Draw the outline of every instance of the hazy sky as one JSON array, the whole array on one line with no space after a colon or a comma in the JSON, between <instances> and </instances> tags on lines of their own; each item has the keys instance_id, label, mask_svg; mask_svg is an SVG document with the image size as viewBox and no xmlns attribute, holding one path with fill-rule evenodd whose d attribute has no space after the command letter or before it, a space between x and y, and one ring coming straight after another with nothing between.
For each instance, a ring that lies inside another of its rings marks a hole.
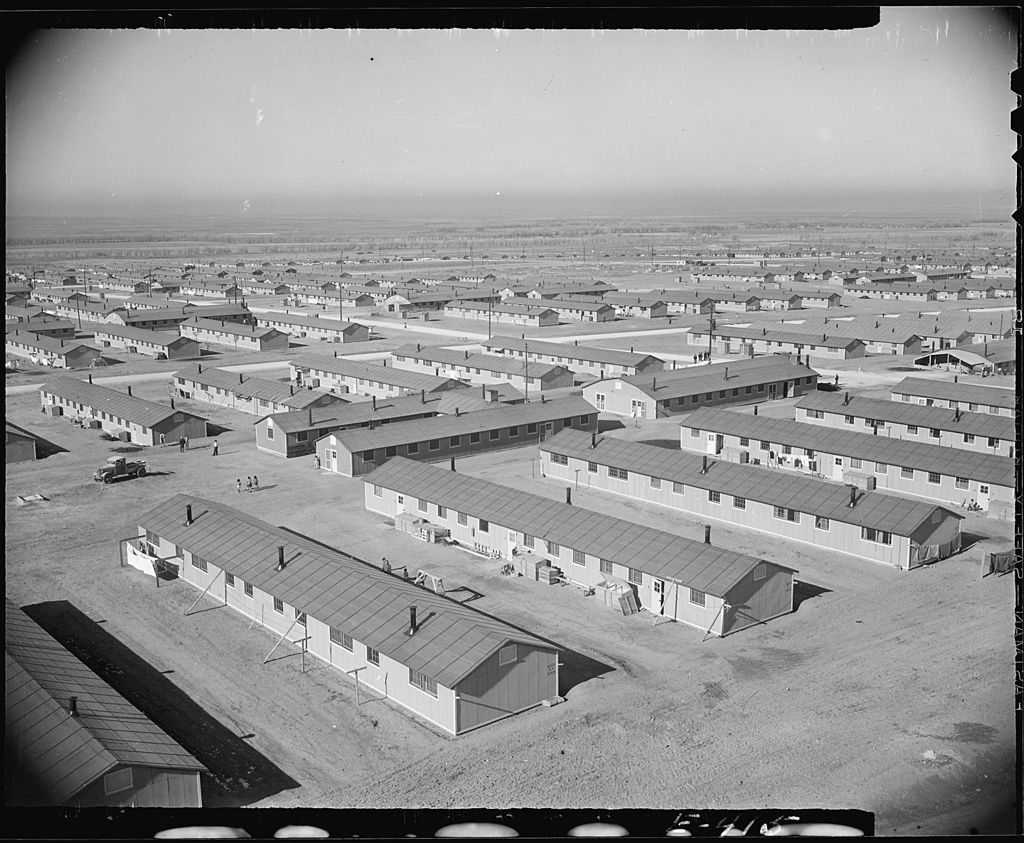
<instances>
[{"instance_id":1,"label":"hazy sky","mask_svg":"<svg viewBox=\"0 0 1024 843\"><path fill-rule=\"evenodd\" d=\"M794 201L862 194L889 197L951 192L999 210L1015 207L1010 75L1016 64L1017 37L1004 16L976 7L883 8L879 26L856 31L508 30L51 30L38 32L6 74L7 213L70 213L210 200L240 213L267 210L277 202L316 208L338 201L353 213L369 197L389 197L412 204L451 194L487 199L497 208L527 194L714 196L727 203L789 197Z\"/></svg>"}]
</instances>

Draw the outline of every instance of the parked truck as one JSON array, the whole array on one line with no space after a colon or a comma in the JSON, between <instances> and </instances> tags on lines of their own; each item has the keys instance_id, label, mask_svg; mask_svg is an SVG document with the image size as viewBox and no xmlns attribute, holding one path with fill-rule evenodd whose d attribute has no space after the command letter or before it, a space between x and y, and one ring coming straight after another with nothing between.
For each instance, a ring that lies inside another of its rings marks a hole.
<instances>
[{"instance_id":1,"label":"parked truck","mask_svg":"<svg viewBox=\"0 0 1024 843\"><path fill-rule=\"evenodd\" d=\"M97 469L93 476L94 481L108 483L124 478L143 477L146 473L146 460L129 460L124 457L109 457L106 464Z\"/></svg>"}]
</instances>

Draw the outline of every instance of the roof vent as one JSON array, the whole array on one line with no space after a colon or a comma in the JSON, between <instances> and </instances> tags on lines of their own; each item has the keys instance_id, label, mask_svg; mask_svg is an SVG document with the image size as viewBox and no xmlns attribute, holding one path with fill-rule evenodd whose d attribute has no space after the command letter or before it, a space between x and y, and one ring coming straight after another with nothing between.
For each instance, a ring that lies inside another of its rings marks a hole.
<instances>
[{"instance_id":1,"label":"roof vent","mask_svg":"<svg viewBox=\"0 0 1024 843\"><path fill-rule=\"evenodd\" d=\"M70 716L75 717L79 717L78 704L78 696L70 696L68 702L68 708Z\"/></svg>"},{"instance_id":2,"label":"roof vent","mask_svg":"<svg viewBox=\"0 0 1024 843\"><path fill-rule=\"evenodd\" d=\"M186 525L191 525L193 521L193 515L191 503L186 506Z\"/></svg>"},{"instance_id":3,"label":"roof vent","mask_svg":"<svg viewBox=\"0 0 1024 843\"><path fill-rule=\"evenodd\" d=\"M857 488L855 485L851 485L850 490L850 496L849 507L852 508L855 506L856 502Z\"/></svg>"},{"instance_id":4,"label":"roof vent","mask_svg":"<svg viewBox=\"0 0 1024 843\"><path fill-rule=\"evenodd\" d=\"M572 503L571 496L571 487L567 487L566 490L566 504L572 505L570 504Z\"/></svg>"},{"instance_id":5,"label":"roof vent","mask_svg":"<svg viewBox=\"0 0 1024 843\"><path fill-rule=\"evenodd\" d=\"M412 604L409 608L409 628L407 633L410 637L415 634L418 628L416 613L416 606Z\"/></svg>"},{"instance_id":6,"label":"roof vent","mask_svg":"<svg viewBox=\"0 0 1024 843\"><path fill-rule=\"evenodd\" d=\"M708 460L707 455L703 455L702 460L702 468L700 473L703 475L706 475L708 471Z\"/></svg>"},{"instance_id":7,"label":"roof vent","mask_svg":"<svg viewBox=\"0 0 1024 843\"><path fill-rule=\"evenodd\" d=\"M711 525L704 525L704 543L710 545L711 543L710 539L711 531Z\"/></svg>"},{"instance_id":8,"label":"roof vent","mask_svg":"<svg viewBox=\"0 0 1024 843\"><path fill-rule=\"evenodd\" d=\"M285 569L286 565L285 558L285 550L284 546L278 546L278 561L276 569L277 571L281 571Z\"/></svg>"}]
</instances>

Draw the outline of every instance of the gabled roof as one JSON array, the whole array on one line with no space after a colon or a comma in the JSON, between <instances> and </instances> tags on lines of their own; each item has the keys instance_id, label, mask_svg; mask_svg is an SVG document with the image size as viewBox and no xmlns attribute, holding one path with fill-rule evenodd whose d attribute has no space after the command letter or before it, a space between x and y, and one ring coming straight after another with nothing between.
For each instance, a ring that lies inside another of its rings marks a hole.
<instances>
[{"instance_id":1,"label":"gabled roof","mask_svg":"<svg viewBox=\"0 0 1024 843\"><path fill-rule=\"evenodd\" d=\"M466 367L494 373L543 378L549 375L569 372L568 368L564 366L535 362L528 365L523 361L500 355L477 353L468 353L461 350L445 348L440 346L424 346L418 349L416 345L403 345L391 353L393 357L405 357L428 364L435 364L453 367Z\"/></svg>"},{"instance_id":2,"label":"gabled roof","mask_svg":"<svg viewBox=\"0 0 1024 843\"><path fill-rule=\"evenodd\" d=\"M91 384L83 380L67 377L44 384L41 388L42 394L51 394L118 417L123 418L147 428L151 428L178 413L195 418L203 418L194 414L165 405L128 395L102 386Z\"/></svg>"},{"instance_id":3,"label":"gabled roof","mask_svg":"<svg viewBox=\"0 0 1024 843\"><path fill-rule=\"evenodd\" d=\"M989 387L976 384L953 382L939 379L907 377L891 388L891 393L896 394L903 394L969 403L992 405L1002 408L1015 409L1016 395L1014 390L997 387Z\"/></svg>"},{"instance_id":4,"label":"gabled roof","mask_svg":"<svg viewBox=\"0 0 1024 843\"><path fill-rule=\"evenodd\" d=\"M464 387L469 385L456 379L411 371L343 357L335 357L319 354L303 354L295 357L290 361L290 365L298 369L313 369L347 377L353 377L370 381L389 384L404 389L433 391L439 389Z\"/></svg>"},{"instance_id":5,"label":"gabled roof","mask_svg":"<svg viewBox=\"0 0 1024 843\"><path fill-rule=\"evenodd\" d=\"M679 450L623 440L607 436L597 438L593 449L590 434L572 429L564 429L539 447L543 451L586 460L706 490L711 490L775 506L781 506L841 522L878 529L907 537L937 511L959 519L963 516L943 507L881 492L859 491L855 506L851 508L849 487L841 484L808 476L750 464L743 464L708 458L708 474L702 474L703 456Z\"/></svg>"},{"instance_id":6,"label":"gabled roof","mask_svg":"<svg viewBox=\"0 0 1024 843\"><path fill-rule=\"evenodd\" d=\"M638 353L616 349L609 349L569 343L550 342L506 336L495 336L481 344L486 349L507 349L515 351L528 351L533 353L564 357L570 360L579 360L625 366L638 366L648 361L661 359L650 354Z\"/></svg>"},{"instance_id":7,"label":"gabled roof","mask_svg":"<svg viewBox=\"0 0 1024 843\"><path fill-rule=\"evenodd\" d=\"M475 517L607 560L722 597L759 563L756 558L544 497L402 457L395 457L363 478L365 482L420 498Z\"/></svg>"},{"instance_id":8,"label":"gabled roof","mask_svg":"<svg viewBox=\"0 0 1024 843\"><path fill-rule=\"evenodd\" d=\"M280 331L274 328L243 325L228 321L218 321L213 319L201 318L195 315L190 315L188 319L180 325L181 329L192 328L198 330L244 337L262 339L288 335Z\"/></svg>"},{"instance_id":9,"label":"gabled roof","mask_svg":"<svg viewBox=\"0 0 1024 843\"><path fill-rule=\"evenodd\" d=\"M287 383L211 367L203 368L201 364L193 364L176 371L172 377L200 384L204 386L223 389L244 400L258 399L301 409L326 397L339 401L343 400L315 390L297 389Z\"/></svg>"},{"instance_id":10,"label":"gabled roof","mask_svg":"<svg viewBox=\"0 0 1024 843\"><path fill-rule=\"evenodd\" d=\"M600 300L590 300L582 298L574 298L566 296L556 296L542 299L545 305L555 310L576 310L584 312L600 312L610 310L614 311L614 307Z\"/></svg>"},{"instance_id":11,"label":"gabled roof","mask_svg":"<svg viewBox=\"0 0 1024 843\"><path fill-rule=\"evenodd\" d=\"M740 339L758 340L834 348L848 349L856 345L863 345L862 341L852 336L820 335L807 332L778 330L768 327L737 327L726 325L717 325L712 334L717 337L734 337ZM692 335L707 335L710 330L706 327L696 327L689 329Z\"/></svg>"},{"instance_id":12,"label":"gabled roof","mask_svg":"<svg viewBox=\"0 0 1024 843\"><path fill-rule=\"evenodd\" d=\"M724 363L688 366L678 369L606 379L589 384L620 380L659 401L695 394L742 388L759 384L799 378L816 377L818 373L805 365L795 363L787 356L768 355Z\"/></svg>"},{"instance_id":13,"label":"gabled roof","mask_svg":"<svg viewBox=\"0 0 1024 843\"><path fill-rule=\"evenodd\" d=\"M857 397L851 397L847 405L843 394L815 391L804 396L796 403L795 408L817 410L830 413L904 424L1009 440L1015 439L1015 421L1012 417L975 412L961 412L957 419L957 410L891 400ZM960 349L944 349L936 353L965 351Z\"/></svg>"},{"instance_id":14,"label":"gabled roof","mask_svg":"<svg viewBox=\"0 0 1024 843\"><path fill-rule=\"evenodd\" d=\"M6 341L18 343L31 348L36 348L46 352L62 356L83 349L99 354L98 350L87 344L77 340L55 338L41 335L33 332L27 328L20 326L16 328L9 328L6 332ZM22 323L28 325L33 323Z\"/></svg>"},{"instance_id":15,"label":"gabled roof","mask_svg":"<svg viewBox=\"0 0 1024 843\"><path fill-rule=\"evenodd\" d=\"M257 323L261 321L278 323L293 326L314 328L326 331L336 331L348 334L362 329L365 327L357 323L322 317L283 313L273 311L256 314Z\"/></svg>"},{"instance_id":16,"label":"gabled roof","mask_svg":"<svg viewBox=\"0 0 1024 843\"><path fill-rule=\"evenodd\" d=\"M548 314L557 315L556 311L542 303L532 304L524 303L528 301L544 302L548 300L521 299L522 303L518 301L505 300L504 302L490 304L460 299L449 302L445 307L496 313L506 313L512 315L518 315L543 316Z\"/></svg>"},{"instance_id":17,"label":"gabled roof","mask_svg":"<svg viewBox=\"0 0 1024 843\"><path fill-rule=\"evenodd\" d=\"M138 525L176 544L323 623L334 626L381 653L452 688L483 661L507 643L521 643L550 651L558 649L553 645L490 616L378 568L349 555L216 502L180 493L138 518ZM408 636L409 607L416 604L420 621L416 635ZM278 546L285 547L286 568L277 572ZM193 522L185 525L185 505L192 505Z\"/></svg>"},{"instance_id":18,"label":"gabled roof","mask_svg":"<svg viewBox=\"0 0 1024 843\"><path fill-rule=\"evenodd\" d=\"M356 427L327 434L335 437L351 453L377 448L483 432L515 426L523 426L571 416L594 415L596 410L588 402L577 395L548 401L532 401L520 404L492 406L488 409L451 415L440 415L427 419L394 422L374 428ZM521 432L523 445L527 442L528 436L525 430ZM467 390L475 400L477 392Z\"/></svg>"},{"instance_id":19,"label":"gabled roof","mask_svg":"<svg viewBox=\"0 0 1024 843\"><path fill-rule=\"evenodd\" d=\"M377 399L375 408L373 401L356 401L346 404L342 403L298 411L276 413L261 417L253 424L258 424L267 419L273 420L274 426L286 434L308 431L360 426L372 420L387 424L394 420L436 415L441 411L441 399L448 393L436 393L428 396L422 402L419 396Z\"/></svg>"},{"instance_id":20,"label":"gabled roof","mask_svg":"<svg viewBox=\"0 0 1024 843\"><path fill-rule=\"evenodd\" d=\"M807 449L947 475L969 478L982 482L1012 487L1014 483L1014 461L1010 458L906 440L901 438L849 431L820 425L711 408L700 408L686 415L680 426L794 446Z\"/></svg>"},{"instance_id":21,"label":"gabled roof","mask_svg":"<svg viewBox=\"0 0 1024 843\"><path fill-rule=\"evenodd\" d=\"M5 695L6 721L5 736L9 759L54 804L62 804L107 772L123 764L199 772L207 770L193 756L53 638L8 599L5 606ZM78 716L72 718L67 709L71 695L77 697Z\"/></svg>"},{"instance_id":22,"label":"gabled roof","mask_svg":"<svg viewBox=\"0 0 1024 843\"><path fill-rule=\"evenodd\" d=\"M113 323L106 323L92 327L96 336L105 335L155 344L166 347L176 346L185 343L193 343L197 341L173 333L151 330Z\"/></svg>"}]
</instances>

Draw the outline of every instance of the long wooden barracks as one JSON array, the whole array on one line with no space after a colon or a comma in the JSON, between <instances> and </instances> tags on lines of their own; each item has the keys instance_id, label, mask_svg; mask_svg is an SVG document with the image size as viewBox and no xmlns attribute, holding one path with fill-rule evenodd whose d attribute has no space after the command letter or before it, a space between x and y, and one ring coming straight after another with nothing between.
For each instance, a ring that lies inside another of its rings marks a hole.
<instances>
[{"instance_id":1,"label":"long wooden barracks","mask_svg":"<svg viewBox=\"0 0 1024 843\"><path fill-rule=\"evenodd\" d=\"M399 398L377 399L335 405L329 407L271 414L254 423L257 450L289 458L315 453L317 441L330 433L352 427L369 427L394 422L489 409L505 404L521 404L525 399L515 389L483 386L478 394L476 390L457 390Z\"/></svg>"},{"instance_id":2,"label":"long wooden barracks","mask_svg":"<svg viewBox=\"0 0 1024 843\"><path fill-rule=\"evenodd\" d=\"M338 670L338 682L368 688L449 734L458 735L536 706L559 693L559 649L551 643L355 557L216 502L180 493L138 518L138 540L128 540L123 550L127 563L154 576L158 568L174 569L181 579L262 626L289 647L297 647Z\"/></svg>"},{"instance_id":3,"label":"long wooden barracks","mask_svg":"<svg viewBox=\"0 0 1024 843\"><path fill-rule=\"evenodd\" d=\"M796 397L815 390L819 374L793 357L773 355L723 363L688 366L684 368L632 376L602 379L586 384L582 394L598 411L640 418L659 418L694 410L698 407L759 402L779 398Z\"/></svg>"},{"instance_id":4,"label":"long wooden barracks","mask_svg":"<svg viewBox=\"0 0 1024 843\"><path fill-rule=\"evenodd\" d=\"M1015 449L1016 428L1014 419L1004 415L997 415L887 400L857 397L835 393L817 392L804 396L795 406L795 420L837 428L874 432L877 428L879 435L898 436L903 439L1013 458Z\"/></svg>"},{"instance_id":5,"label":"long wooden barracks","mask_svg":"<svg viewBox=\"0 0 1024 843\"><path fill-rule=\"evenodd\" d=\"M542 470L546 476L568 481L578 477L581 485L666 506L680 511L821 548L906 569L949 556L960 550L960 515L940 506L885 493L860 490L815 477L785 473L750 464L742 464L610 437L564 431L540 445Z\"/></svg>"},{"instance_id":6,"label":"long wooden barracks","mask_svg":"<svg viewBox=\"0 0 1024 843\"><path fill-rule=\"evenodd\" d=\"M320 354L301 354L289 361L290 374L297 384L323 390L329 390L342 395L353 394L381 398L399 397L418 393L427 394L449 390L467 388L468 384L454 378L436 376L379 364Z\"/></svg>"},{"instance_id":7,"label":"long wooden barracks","mask_svg":"<svg viewBox=\"0 0 1024 843\"><path fill-rule=\"evenodd\" d=\"M609 349L584 345L543 341L506 336L495 336L481 344L486 351L519 360L526 360L555 365L564 365L577 373L600 378L622 375L627 376L665 370L665 362L654 355L617 349Z\"/></svg>"},{"instance_id":8,"label":"long wooden barracks","mask_svg":"<svg viewBox=\"0 0 1024 843\"><path fill-rule=\"evenodd\" d=\"M331 432L316 443L316 452L324 469L348 476L361 476L396 455L419 460L434 461L459 456L536 444L566 427L596 432L598 424L597 414L587 402L577 395L548 401L542 400L465 413L456 410L455 415L438 415L432 418L412 421L397 421L381 426L354 427Z\"/></svg>"},{"instance_id":9,"label":"long wooden barracks","mask_svg":"<svg viewBox=\"0 0 1024 843\"><path fill-rule=\"evenodd\" d=\"M93 420L101 429L124 440L147 446L158 445L161 433L169 444L183 436L193 440L207 436L206 419L173 407L165 405L132 396L130 385L127 394L70 377L64 377L44 384L40 389L42 411L63 415L72 414Z\"/></svg>"},{"instance_id":10,"label":"long wooden barracks","mask_svg":"<svg viewBox=\"0 0 1024 843\"><path fill-rule=\"evenodd\" d=\"M573 372L567 366L538 362L530 363L501 355L478 353L436 346L423 346L416 344L402 346L391 352L394 367L411 371L443 377L450 377L474 384L504 382L519 389L540 391L574 386Z\"/></svg>"},{"instance_id":11,"label":"long wooden barracks","mask_svg":"<svg viewBox=\"0 0 1024 843\"><path fill-rule=\"evenodd\" d=\"M297 388L292 384L193 363L174 373L171 379L172 386L179 396L230 408L257 415L306 409L312 407L327 407L343 403L344 399L339 396L312 390Z\"/></svg>"},{"instance_id":12,"label":"long wooden barracks","mask_svg":"<svg viewBox=\"0 0 1024 843\"><path fill-rule=\"evenodd\" d=\"M123 807L128 808L202 808L202 775L207 769L181 745L69 651L22 610L7 599L5 609L5 804L9 806Z\"/></svg>"},{"instance_id":13,"label":"long wooden barracks","mask_svg":"<svg viewBox=\"0 0 1024 843\"><path fill-rule=\"evenodd\" d=\"M570 486L565 503L403 457L394 457L363 479L365 508L392 519L415 516L447 529L454 540L477 553L536 562L536 568L558 568L565 580L585 588L626 587L642 609L694 627L709 635L723 636L793 611L793 568L710 545L708 533L703 543L572 505Z\"/></svg>"},{"instance_id":14,"label":"long wooden barracks","mask_svg":"<svg viewBox=\"0 0 1024 843\"><path fill-rule=\"evenodd\" d=\"M870 489L878 488L921 497L938 502L966 506L972 501L995 517L1006 518L1013 512L1014 461L1008 458L886 436L838 429L809 423L708 408L690 414L680 423L680 444L683 449L713 454L730 451L753 462L755 458L770 466L817 474Z\"/></svg>"},{"instance_id":15,"label":"long wooden barracks","mask_svg":"<svg viewBox=\"0 0 1024 843\"><path fill-rule=\"evenodd\" d=\"M968 383L929 378L906 377L891 389L891 400L906 403L916 403L926 406L948 407L974 413L975 412L1014 417L1017 395L1014 390Z\"/></svg>"}]
</instances>

